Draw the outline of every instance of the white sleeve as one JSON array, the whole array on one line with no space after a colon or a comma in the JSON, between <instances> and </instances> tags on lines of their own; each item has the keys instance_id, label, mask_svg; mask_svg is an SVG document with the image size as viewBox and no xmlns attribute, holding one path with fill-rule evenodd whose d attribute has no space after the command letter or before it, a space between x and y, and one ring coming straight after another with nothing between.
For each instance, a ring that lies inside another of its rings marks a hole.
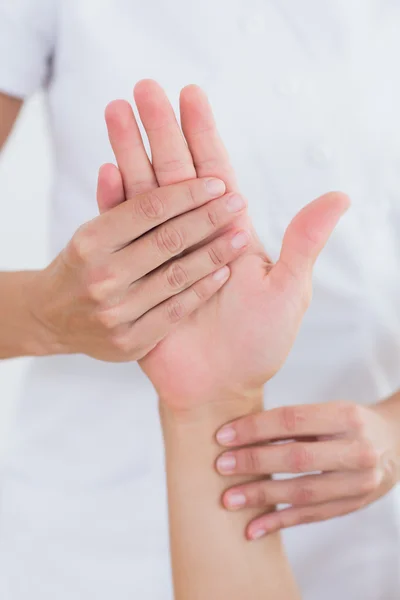
<instances>
[{"instance_id":1,"label":"white sleeve","mask_svg":"<svg viewBox=\"0 0 400 600\"><path fill-rule=\"evenodd\" d=\"M56 12L56 0L0 0L0 91L10 95L22 98L28 96L45 84L49 73L50 64L54 48Z\"/></svg>"}]
</instances>

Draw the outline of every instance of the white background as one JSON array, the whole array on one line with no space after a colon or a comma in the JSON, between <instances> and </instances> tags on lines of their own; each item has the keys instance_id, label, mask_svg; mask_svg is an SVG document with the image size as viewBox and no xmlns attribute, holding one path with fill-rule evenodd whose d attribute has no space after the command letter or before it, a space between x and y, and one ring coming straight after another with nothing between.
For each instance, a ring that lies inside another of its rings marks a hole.
<instances>
[{"instance_id":1,"label":"white background","mask_svg":"<svg viewBox=\"0 0 400 600\"><path fill-rule=\"evenodd\" d=\"M24 108L16 127L8 143L0 156L0 270L17 270L42 268L46 264L48 204L51 181L51 170L50 151L41 96L36 96ZM18 395L18 389L28 359L0 361L0 454L4 450L9 432Z\"/></svg>"}]
</instances>

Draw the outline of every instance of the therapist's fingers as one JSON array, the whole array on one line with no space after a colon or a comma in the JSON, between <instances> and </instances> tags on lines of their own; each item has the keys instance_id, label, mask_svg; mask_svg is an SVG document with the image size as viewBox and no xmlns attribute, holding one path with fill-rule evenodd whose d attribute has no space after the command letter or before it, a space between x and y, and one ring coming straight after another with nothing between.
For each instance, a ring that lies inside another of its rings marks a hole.
<instances>
[{"instance_id":1,"label":"therapist's fingers","mask_svg":"<svg viewBox=\"0 0 400 600\"><path fill-rule=\"evenodd\" d=\"M234 171L226 149L218 132L212 110L206 95L202 89L195 85L189 85L182 90L180 98L180 104L182 128L192 156L198 177L209 176L219 177L226 183L228 191L237 191L238 187Z\"/></svg>"},{"instance_id":2,"label":"therapist's fingers","mask_svg":"<svg viewBox=\"0 0 400 600\"><path fill-rule=\"evenodd\" d=\"M300 525L319 522L346 515L361 509L368 503L364 495L360 497L352 498L323 503L315 506L293 507L273 512L262 516L251 522L246 531L246 535L249 540L255 540L284 529Z\"/></svg>"},{"instance_id":3,"label":"therapist's fingers","mask_svg":"<svg viewBox=\"0 0 400 600\"><path fill-rule=\"evenodd\" d=\"M267 479L233 487L225 492L223 496L223 505L230 510L236 510L246 508L264 508L280 504L285 504L295 506L307 506L359 496L374 492L379 484L379 473L373 469L353 472L341 472L325 473L317 475L308 475L282 480Z\"/></svg>"},{"instance_id":4,"label":"therapist's fingers","mask_svg":"<svg viewBox=\"0 0 400 600\"><path fill-rule=\"evenodd\" d=\"M152 80L142 80L135 86L134 95L138 110L149 140L152 154L152 162L159 186L164 186L195 178L196 174L191 154L188 148L180 127L177 121L173 108L164 91L158 83Z\"/></svg>"},{"instance_id":5,"label":"therapist's fingers","mask_svg":"<svg viewBox=\"0 0 400 600\"><path fill-rule=\"evenodd\" d=\"M171 298L151 310L132 324L129 330L124 333L117 343L123 349L127 351L132 347L136 347L135 360L139 360L145 356L187 317L203 305L223 287L230 277L230 270L227 265L218 271L206 277L178 295Z\"/></svg>"},{"instance_id":6,"label":"therapist's fingers","mask_svg":"<svg viewBox=\"0 0 400 600\"><path fill-rule=\"evenodd\" d=\"M127 102L123 100L117 100L110 103L106 108L105 115L109 138L120 170L122 174L126 198L129 198L157 187L157 182L152 165L147 154L139 128L131 105Z\"/></svg>"},{"instance_id":7,"label":"therapist's fingers","mask_svg":"<svg viewBox=\"0 0 400 600\"><path fill-rule=\"evenodd\" d=\"M105 164L100 168L98 177L97 192L97 201L100 214L108 211L125 201L125 195L122 177L118 168L112 164Z\"/></svg>"},{"instance_id":8,"label":"therapist's fingers","mask_svg":"<svg viewBox=\"0 0 400 600\"><path fill-rule=\"evenodd\" d=\"M288 473L292 474L346 470L352 471L362 469L376 468L379 460L377 452L369 441L346 439L339 439L330 441L316 442L291 442L284 444L275 444L242 448L224 453L219 457L216 463L217 470L223 475L265 475L279 473Z\"/></svg>"},{"instance_id":9,"label":"therapist's fingers","mask_svg":"<svg viewBox=\"0 0 400 600\"><path fill-rule=\"evenodd\" d=\"M86 239L85 244L89 250L94 246L104 252L109 253L124 249L132 242L152 230L152 239L159 241L162 234L166 233L176 238L174 227L175 223L166 223L172 219L181 215L187 215L194 231L186 232L192 236L196 235L197 223L193 218L196 209L204 206L204 211L199 214L204 215L203 221L208 218L209 227L214 231L218 230L217 218L221 215L223 205L225 217L233 217L235 205L231 208L230 200L233 193L222 199L225 189L223 181L210 178L192 180L154 190L131 198L88 223L83 227ZM166 239L159 242L160 247L165 240L165 246L173 246L173 240ZM212 199L220 199L218 203L205 207ZM186 247L186 239L178 240ZM215 215L217 205L220 209ZM165 224L162 230L158 227ZM185 230L181 235L187 235Z\"/></svg>"},{"instance_id":10,"label":"therapist's fingers","mask_svg":"<svg viewBox=\"0 0 400 600\"><path fill-rule=\"evenodd\" d=\"M286 406L249 415L226 425L218 431L216 437L218 442L223 446L243 446L262 442L309 437L332 435L357 431L362 421L362 415L363 407L349 402L331 402L324 404Z\"/></svg>"},{"instance_id":11,"label":"therapist's fingers","mask_svg":"<svg viewBox=\"0 0 400 600\"><path fill-rule=\"evenodd\" d=\"M109 324L115 326L126 323L132 323L150 310L168 299L181 293L209 275L217 271L241 255L245 249L245 245L238 244L235 232L226 234L203 247L191 253L172 261L153 271L130 286L128 292L124 298L118 305L107 308L102 314Z\"/></svg>"}]
</instances>

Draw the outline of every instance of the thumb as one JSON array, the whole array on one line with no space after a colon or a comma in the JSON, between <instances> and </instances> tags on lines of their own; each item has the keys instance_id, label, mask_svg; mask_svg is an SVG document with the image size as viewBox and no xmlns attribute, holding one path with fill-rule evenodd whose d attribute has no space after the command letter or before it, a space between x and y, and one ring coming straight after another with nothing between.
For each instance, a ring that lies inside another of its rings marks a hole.
<instances>
[{"instance_id":1,"label":"thumb","mask_svg":"<svg viewBox=\"0 0 400 600\"><path fill-rule=\"evenodd\" d=\"M284 268L299 280L311 275L314 264L331 235L339 220L348 209L350 205L350 200L345 194L338 192L331 192L315 200L302 209L291 222L285 234L280 255L277 265Z\"/></svg>"},{"instance_id":2,"label":"thumb","mask_svg":"<svg viewBox=\"0 0 400 600\"><path fill-rule=\"evenodd\" d=\"M115 165L110 163L102 166L99 171L97 190L97 201L100 214L108 211L125 201L125 195L122 176L119 170Z\"/></svg>"}]
</instances>

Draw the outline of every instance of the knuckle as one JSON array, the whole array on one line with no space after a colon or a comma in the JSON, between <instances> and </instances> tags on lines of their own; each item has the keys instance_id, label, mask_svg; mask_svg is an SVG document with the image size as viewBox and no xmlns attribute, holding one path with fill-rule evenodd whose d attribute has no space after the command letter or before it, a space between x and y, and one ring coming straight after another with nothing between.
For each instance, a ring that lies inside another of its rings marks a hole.
<instances>
[{"instance_id":1,"label":"knuckle","mask_svg":"<svg viewBox=\"0 0 400 600\"><path fill-rule=\"evenodd\" d=\"M132 351L132 342L130 338L126 335L116 335L111 339L111 343L113 347L117 352L123 356L129 356Z\"/></svg>"},{"instance_id":2,"label":"knuckle","mask_svg":"<svg viewBox=\"0 0 400 600\"><path fill-rule=\"evenodd\" d=\"M217 229L220 221L219 217L218 212L216 208L208 207L206 211L206 215L208 224L210 225L212 229Z\"/></svg>"},{"instance_id":3,"label":"knuckle","mask_svg":"<svg viewBox=\"0 0 400 600\"><path fill-rule=\"evenodd\" d=\"M304 444L299 443L295 443L289 450L289 455L288 460L289 466L293 473L300 473L304 472L313 471L314 458L310 449Z\"/></svg>"},{"instance_id":4,"label":"knuckle","mask_svg":"<svg viewBox=\"0 0 400 600\"><path fill-rule=\"evenodd\" d=\"M120 323L119 315L118 311L114 308L111 309L98 311L95 315L97 322L105 329L110 331L116 328Z\"/></svg>"},{"instance_id":5,"label":"knuckle","mask_svg":"<svg viewBox=\"0 0 400 600\"><path fill-rule=\"evenodd\" d=\"M189 182L184 185L182 190L185 196L187 205L190 207L195 207L199 204L196 200L195 190L193 182Z\"/></svg>"},{"instance_id":6,"label":"knuckle","mask_svg":"<svg viewBox=\"0 0 400 600\"><path fill-rule=\"evenodd\" d=\"M241 438L245 440L251 440L256 441L264 439L266 436L261 423L259 414L252 414L247 417L241 424L240 420L237 425L238 432Z\"/></svg>"},{"instance_id":7,"label":"knuckle","mask_svg":"<svg viewBox=\"0 0 400 600\"><path fill-rule=\"evenodd\" d=\"M157 165L157 170L161 173L176 173L181 171L186 172L188 169L193 170L193 164L190 160L186 159L169 159L171 160L166 160L162 162L162 164Z\"/></svg>"},{"instance_id":8,"label":"knuckle","mask_svg":"<svg viewBox=\"0 0 400 600\"><path fill-rule=\"evenodd\" d=\"M110 273L108 276L98 277L94 272L88 275L85 286L86 295L89 300L95 304L100 305L106 304L109 299L116 291L116 280Z\"/></svg>"},{"instance_id":9,"label":"knuckle","mask_svg":"<svg viewBox=\"0 0 400 600\"><path fill-rule=\"evenodd\" d=\"M168 286L174 290L178 290L183 288L187 285L189 280L188 275L184 268L179 263L175 262L168 267L166 273L166 277Z\"/></svg>"},{"instance_id":10,"label":"knuckle","mask_svg":"<svg viewBox=\"0 0 400 600\"><path fill-rule=\"evenodd\" d=\"M166 306L167 316L168 321L173 324L178 322L183 319L186 313L185 308L180 300L174 297L171 301L167 302Z\"/></svg>"},{"instance_id":11,"label":"knuckle","mask_svg":"<svg viewBox=\"0 0 400 600\"><path fill-rule=\"evenodd\" d=\"M70 255L75 262L84 263L88 261L93 255L97 246L97 236L94 228L91 222L89 222L82 225L75 233L69 244L69 251Z\"/></svg>"},{"instance_id":12,"label":"knuckle","mask_svg":"<svg viewBox=\"0 0 400 600\"><path fill-rule=\"evenodd\" d=\"M156 220L161 219L164 215L165 211L165 207L164 203L158 194L153 191L145 193L136 200L135 205L140 216L147 220Z\"/></svg>"},{"instance_id":13,"label":"knuckle","mask_svg":"<svg viewBox=\"0 0 400 600\"><path fill-rule=\"evenodd\" d=\"M300 482L295 482L294 487L292 505L305 505L313 503L315 500L315 491L311 485Z\"/></svg>"},{"instance_id":14,"label":"knuckle","mask_svg":"<svg viewBox=\"0 0 400 600\"><path fill-rule=\"evenodd\" d=\"M251 495L252 505L256 507L264 507L271 503L271 501L268 496L267 487L265 483L260 483L255 485L252 491Z\"/></svg>"},{"instance_id":15,"label":"knuckle","mask_svg":"<svg viewBox=\"0 0 400 600\"><path fill-rule=\"evenodd\" d=\"M183 251L184 247L184 238L182 234L170 225L159 228L154 237L155 243L158 250L162 255L173 256Z\"/></svg>"},{"instance_id":16,"label":"knuckle","mask_svg":"<svg viewBox=\"0 0 400 600\"><path fill-rule=\"evenodd\" d=\"M251 448L246 450L242 454L243 464L245 472L253 473L257 474L262 472L262 461L261 457L260 450L256 448Z\"/></svg>"},{"instance_id":17,"label":"knuckle","mask_svg":"<svg viewBox=\"0 0 400 600\"><path fill-rule=\"evenodd\" d=\"M101 282L94 282L87 284L86 289L86 293L88 298L95 304L101 305L105 303L110 294L110 285L108 281Z\"/></svg>"},{"instance_id":18,"label":"knuckle","mask_svg":"<svg viewBox=\"0 0 400 600\"><path fill-rule=\"evenodd\" d=\"M300 407L296 406L285 406L280 409L280 414L281 424L284 432L290 435L295 434L298 428L298 425L304 422L306 417L305 417L304 412Z\"/></svg>"},{"instance_id":19,"label":"knuckle","mask_svg":"<svg viewBox=\"0 0 400 600\"><path fill-rule=\"evenodd\" d=\"M206 300L210 297L210 290L206 282L204 281L196 284L192 286L192 290L196 297L198 301L203 302Z\"/></svg>"},{"instance_id":20,"label":"knuckle","mask_svg":"<svg viewBox=\"0 0 400 600\"><path fill-rule=\"evenodd\" d=\"M299 516L297 523L301 525L302 524L308 524L313 523L317 521L317 515L312 511L302 511Z\"/></svg>"},{"instance_id":21,"label":"knuckle","mask_svg":"<svg viewBox=\"0 0 400 600\"><path fill-rule=\"evenodd\" d=\"M378 467L379 463L379 453L372 442L368 440L364 440L358 443L358 462L357 466L360 468L370 468L374 469Z\"/></svg>"},{"instance_id":22,"label":"knuckle","mask_svg":"<svg viewBox=\"0 0 400 600\"><path fill-rule=\"evenodd\" d=\"M209 248L208 252L211 262L216 266L223 266L224 264L224 258L222 253L219 248L215 245L214 245Z\"/></svg>"},{"instance_id":23,"label":"knuckle","mask_svg":"<svg viewBox=\"0 0 400 600\"><path fill-rule=\"evenodd\" d=\"M360 434L364 434L365 430L365 414L363 408L359 405L352 403L342 402L342 410L344 411L346 423L350 430L358 432Z\"/></svg>"}]
</instances>

